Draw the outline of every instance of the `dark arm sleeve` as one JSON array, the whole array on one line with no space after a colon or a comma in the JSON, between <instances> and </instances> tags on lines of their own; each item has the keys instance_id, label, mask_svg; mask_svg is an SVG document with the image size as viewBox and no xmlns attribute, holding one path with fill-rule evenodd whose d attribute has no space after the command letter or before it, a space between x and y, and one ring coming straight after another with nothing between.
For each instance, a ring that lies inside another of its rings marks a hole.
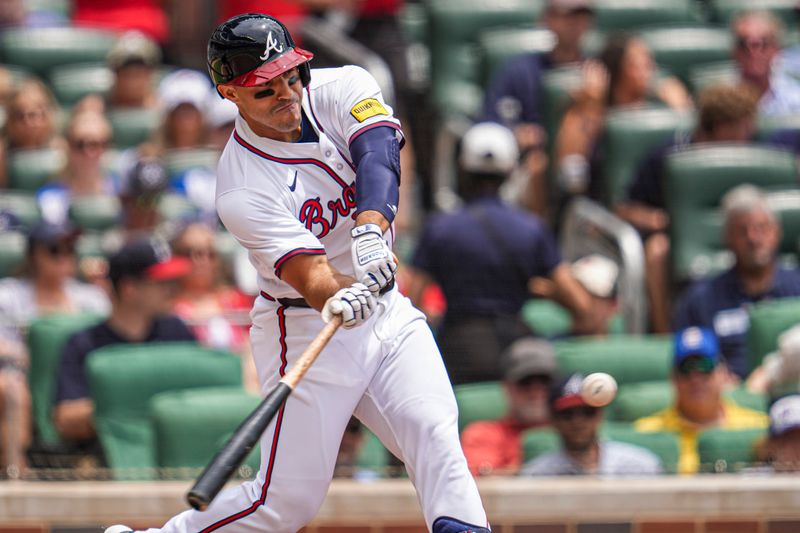
<instances>
[{"instance_id":1,"label":"dark arm sleeve","mask_svg":"<svg viewBox=\"0 0 800 533\"><path fill-rule=\"evenodd\" d=\"M387 126L381 126L369 130L359 135L350 143L350 150L356 170L356 197L357 213L369 210L380 212L390 223L394 220L399 203L400 165L400 144L394 129Z\"/></svg>"}]
</instances>

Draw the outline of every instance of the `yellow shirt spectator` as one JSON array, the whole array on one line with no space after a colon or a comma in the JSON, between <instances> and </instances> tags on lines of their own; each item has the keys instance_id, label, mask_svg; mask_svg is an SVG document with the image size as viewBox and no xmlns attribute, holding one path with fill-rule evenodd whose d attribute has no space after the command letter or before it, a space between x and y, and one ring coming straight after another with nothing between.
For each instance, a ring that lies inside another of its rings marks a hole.
<instances>
[{"instance_id":1,"label":"yellow shirt spectator","mask_svg":"<svg viewBox=\"0 0 800 533\"><path fill-rule=\"evenodd\" d=\"M667 408L652 415L637 420L634 424L636 430L646 432L668 431L678 433L679 449L678 472L682 474L690 474L698 472L700 464L698 448L698 434L707 427L701 427L681 416L674 404ZM723 402L724 416L715 427L730 430L767 428L769 421L766 414L740 406L733 402L727 400Z\"/></svg>"}]
</instances>

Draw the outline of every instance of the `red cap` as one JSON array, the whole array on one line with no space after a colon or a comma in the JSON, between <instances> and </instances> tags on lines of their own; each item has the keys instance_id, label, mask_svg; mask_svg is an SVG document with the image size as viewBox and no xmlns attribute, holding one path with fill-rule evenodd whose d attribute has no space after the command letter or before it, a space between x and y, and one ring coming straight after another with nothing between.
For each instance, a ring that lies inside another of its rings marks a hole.
<instances>
[{"instance_id":1,"label":"red cap","mask_svg":"<svg viewBox=\"0 0 800 533\"><path fill-rule=\"evenodd\" d=\"M188 275L192 269L192 262L189 258L173 256L166 260L152 265L144 271L144 275L148 278L155 281L164 281L178 279Z\"/></svg>"},{"instance_id":2,"label":"red cap","mask_svg":"<svg viewBox=\"0 0 800 533\"><path fill-rule=\"evenodd\" d=\"M230 81L231 85L247 87L257 86L268 82L285 72L306 62L313 58L313 53L297 47L294 47L275 59L265 62L260 66Z\"/></svg>"}]
</instances>

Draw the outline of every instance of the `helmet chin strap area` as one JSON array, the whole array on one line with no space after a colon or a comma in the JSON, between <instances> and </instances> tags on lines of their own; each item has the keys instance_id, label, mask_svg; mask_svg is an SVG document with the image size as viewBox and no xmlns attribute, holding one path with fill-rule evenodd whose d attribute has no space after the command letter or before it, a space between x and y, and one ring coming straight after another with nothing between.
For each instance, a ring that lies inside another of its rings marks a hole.
<instances>
[{"instance_id":1,"label":"helmet chin strap area","mask_svg":"<svg viewBox=\"0 0 800 533\"><path fill-rule=\"evenodd\" d=\"M450 517L439 517L433 522L432 533L490 533L490 529L469 524Z\"/></svg>"}]
</instances>

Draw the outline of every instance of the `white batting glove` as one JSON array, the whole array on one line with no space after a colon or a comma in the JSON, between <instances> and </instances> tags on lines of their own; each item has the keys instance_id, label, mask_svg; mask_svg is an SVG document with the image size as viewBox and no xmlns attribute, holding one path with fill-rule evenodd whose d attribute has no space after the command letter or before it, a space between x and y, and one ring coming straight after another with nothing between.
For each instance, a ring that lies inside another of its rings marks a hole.
<instances>
[{"instance_id":1,"label":"white batting glove","mask_svg":"<svg viewBox=\"0 0 800 533\"><path fill-rule=\"evenodd\" d=\"M376 307L376 299L368 288L363 283L355 282L349 287L342 288L326 301L321 312L323 320L327 323L332 319L334 315L342 315L342 325L346 328L352 328L360 325L370 318Z\"/></svg>"},{"instance_id":2,"label":"white batting glove","mask_svg":"<svg viewBox=\"0 0 800 533\"><path fill-rule=\"evenodd\" d=\"M351 255L355 271L355 278L365 284L373 294L377 294L393 281L397 266L392 252L383 237L380 227L375 224L364 224L351 229L351 235L353 239L351 247Z\"/></svg>"}]
</instances>

